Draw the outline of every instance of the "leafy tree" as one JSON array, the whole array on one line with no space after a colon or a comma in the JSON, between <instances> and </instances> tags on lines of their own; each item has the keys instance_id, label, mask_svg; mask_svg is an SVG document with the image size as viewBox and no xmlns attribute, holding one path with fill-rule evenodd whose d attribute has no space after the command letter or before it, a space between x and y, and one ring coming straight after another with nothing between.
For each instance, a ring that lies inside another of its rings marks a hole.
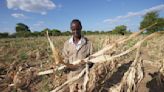
<instances>
[{"instance_id":1,"label":"leafy tree","mask_svg":"<svg viewBox=\"0 0 164 92\"><path fill-rule=\"evenodd\" d=\"M28 26L22 23L17 23L16 26L16 32L31 32Z\"/></svg>"},{"instance_id":2,"label":"leafy tree","mask_svg":"<svg viewBox=\"0 0 164 92\"><path fill-rule=\"evenodd\" d=\"M61 31L57 29L53 29L50 31L52 36L60 36L61 35Z\"/></svg>"},{"instance_id":3,"label":"leafy tree","mask_svg":"<svg viewBox=\"0 0 164 92\"><path fill-rule=\"evenodd\" d=\"M97 30L93 32L95 33L93 34L97 34L101 33Z\"/></svg>"},{"instance_id":4,"label":"leafy tree","mask_svg":"<svg viewBox=\"0 0 164 92\"><path fill-rule=\"evenodd\" d=\"M98 33L102 34L106 34L108 32L103 30L102 30Z\"/></svg>"},{"instance_id":5,"label":"leafy tree","mask_svg":"<svg viewBox=\"0 0 164 92\"><path fill-rule=\"evenodd\" d=\"M115 34L119 34L123 35L127 33L127 27L124 25L119 25L121 26L116 26L114 30L112 30L112 33Z\"/></svg>"},{"instance_id":6,"label":"leafy tree","mask_svg":"<svg viewBox=\"0 0 164 92\"><path fill-rule=\"evenodd\" d=\"M157 21L157 25L156 25L158 29L158 31L164 31L164 18L158 18Z\"/></svg>"},{"instance_id":7,"label":"leafy tree","mask_svg":"<svg viewBox=\"0 0 164 92\"><path fill-rule=\"evenodd\" d=\"M38 36L41 36L41 32L39 32L35 31L31 33L31 36L36 36L34 37Z\"/></svg>"},{"instance_id":8,"label":"leafy tree","mask_svg":"<svg viewBox=\"0 0 164 92\"><path fill-rule=\"evenodd\" d=\"M71 35L71 32L70 31L66 31L61 33L63 34L61 35L67 36Z\"/></svg>"},{"instance_id":9,"label":"leafy tree","mask_svg":"<svg viewBox=\"0 0 164 92\"><path fill-rule=\"evenodd\" d=\"M6 38L10 35L6 32L2 33L0 33L0 38Z\"/></svg>"},{"instance_id":10,"label":"leafy tree","mask_svg":"<svg viewBox=\"0 0 164 92\"><path fill-rule=\"evenodd\" d=\"M17 32L16 35L16 37L30 37L31 36L31 32Z\"/></svg>"},{"instance_id":11,"label":"leafy tree","mask_svg":"<svg viewBox=\"0 0 164 92\"><path fill-rule=\"evenodd\" d=\"M8 36L11 38L15 38L16 37L16 33L13 33Z\"/></svg>"},{"instance_id":12,"label":"leafy tree","mask_svg":"<svg viewBox=\"0 0 164 92\"><path fill-rule=\"evenodd\" d=\"M17 23L16 26L15 30L16 28L16 36L19 37L29 37L31 32L28 26L22 23Z\"/></svg>"},{"instance_id":13,"label":"leafy tree","mask_svg":"<svg viewBox=\"0 0 164 92\"><path fill-rule=\"evenodd\" d=\"M89 35L93 34L93 32L89 30L85 32L87 33L85 34Z\"/></svg>"},{"instance_id":14,"label":"leafy tree","mask_svg":"<svg viewBox=\"0 0 164 92\"><path fill-rule=\"evenodd\" d=\"M143 19L140 24L140 29L146 28L147 27L155 23L156 23L158 24L153 26L153 27L146 29L146 33L149 33L147 34L159 31L164 30L164 18L160 18L158 12L156 11L152 11L154 12L149 12L145 15L144 15Z\"/></svg>"}]
</instances>

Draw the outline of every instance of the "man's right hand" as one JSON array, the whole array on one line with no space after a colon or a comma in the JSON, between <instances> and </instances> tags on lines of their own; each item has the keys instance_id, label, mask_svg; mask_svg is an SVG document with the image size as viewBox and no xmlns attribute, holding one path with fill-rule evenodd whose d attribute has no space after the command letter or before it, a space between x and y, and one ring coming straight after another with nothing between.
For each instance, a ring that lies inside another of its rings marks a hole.
<instances>
[{"instance_id":1,"label":"man's right hand","mask_svg":"<svg viewBox=\"0 0 164 92\"><path fill-rule=\"evenodd\" d=\"M83 61L81 62L80 63L75 65L71 64L68 65L70 66L65 67L64 70L65 73L69 73L71 71L75 71L80 68L85 67L86 62ZM92 62L88 62L87 63L89 66L90 69L93 65L93 63Z\"/></svg>"}]
</instances>

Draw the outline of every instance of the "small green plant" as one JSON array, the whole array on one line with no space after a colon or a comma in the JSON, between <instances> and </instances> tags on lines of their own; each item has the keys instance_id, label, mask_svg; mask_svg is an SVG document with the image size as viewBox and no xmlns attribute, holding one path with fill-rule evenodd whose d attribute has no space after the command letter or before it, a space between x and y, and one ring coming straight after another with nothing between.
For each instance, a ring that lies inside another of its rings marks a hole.
<instances>
[{"instance_id":1,"label":"small green plant","mask_svg":"<svg viewBox=\"0 0 164 92\"><path fill-rule=\"evenodd\" d=\"M29 57L28 56L25 52L21 52L23 53L19 53L21 54L19 55L21 59L21 60L25 60Z\"/></svg>"}]
</instances>

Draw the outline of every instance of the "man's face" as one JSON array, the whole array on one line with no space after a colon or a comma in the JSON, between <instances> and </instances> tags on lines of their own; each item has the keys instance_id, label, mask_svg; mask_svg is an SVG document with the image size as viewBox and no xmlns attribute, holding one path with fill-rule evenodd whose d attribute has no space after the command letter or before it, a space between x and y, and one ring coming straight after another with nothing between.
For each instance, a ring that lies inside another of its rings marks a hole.
<instances>
[{"instance_id":1,"label":"man's face","mask_svg":"<svg viewBox=\"0 0 164 92\"><path fill-rule=\"evenodd\" d=\"M81 27L78 22L74 22L71 24L71 28L73 37L80 37L81 35Z\"/></svg>"}]
</instances>

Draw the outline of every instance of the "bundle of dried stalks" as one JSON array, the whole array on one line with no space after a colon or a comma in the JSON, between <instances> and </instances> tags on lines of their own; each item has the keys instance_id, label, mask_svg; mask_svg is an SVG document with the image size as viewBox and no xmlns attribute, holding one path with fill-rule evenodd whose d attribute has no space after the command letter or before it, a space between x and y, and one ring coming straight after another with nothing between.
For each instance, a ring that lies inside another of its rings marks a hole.
<instances>
[{"instance_id":1,"label":"bundle of dried stalks","mask_svg":"<svg viewBox=\"0 0 164 92\"><path fill-rule=\"evenodd\" d=\"M90 69L89 78L90 78L87 86L87 92L92 92L97 91L99 90L101 92L100 90L103 89L103 86L105 83L111 76L115 71L115 70L118 66L118 62L116 61L111 60L113 61L109 62L101 63L97 63L93 66L94 67Z\"/></svg>"},{"instance_id":2,"label":"bundle of dried stalks","mask_svg":"<svg viewBox=\"0 0 164 92\"><path fill-rule=\"evenodd\" d=\"M134 61L131 65L127 72L125 73L124 74L124 75L120 83L114 86L109 89L109 92L135 92L136 90L136 85L141 82L141 81L143 78L143 72L141 68L141 59L139 59L140 55L140 45L137 50L136 57Z\"/></svg>"},{"instance_id":3,"label":"bundle of dried stalks","mask_svg":"<svg viewBox=\"0 0 164 92\"><path fill-rule=\"evenodd\" d=\"M36 70L31 68L24 71L21 71L21 70L17 72L15 76L14 77L13 81L13 85L9 85L11 86L15 86L17 88L24 89L28 87L33 80L37 77L36 74Z\"/></svg>"}]
</instances>

